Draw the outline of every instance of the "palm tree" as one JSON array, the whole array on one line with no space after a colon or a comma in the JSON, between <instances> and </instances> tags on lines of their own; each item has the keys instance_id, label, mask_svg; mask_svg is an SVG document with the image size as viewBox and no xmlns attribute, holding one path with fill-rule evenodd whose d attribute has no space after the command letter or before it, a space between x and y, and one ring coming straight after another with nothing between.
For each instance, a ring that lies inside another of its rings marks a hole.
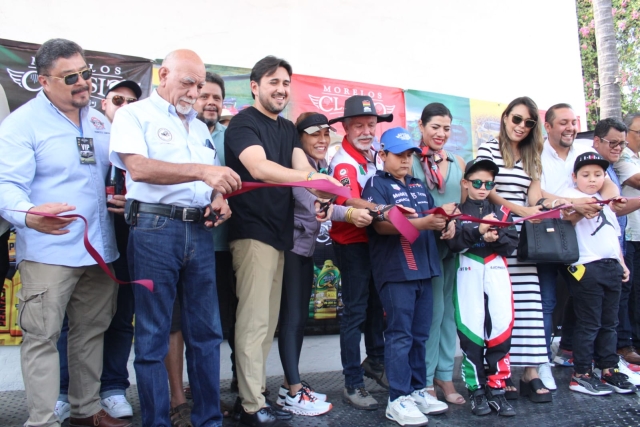
<instances>
[{"instance_id":1,"label":"palm tree","mask_svg":"<svg viewBox=\"0 0 640 427\"><path fill-rule=\"evenodd\" d=\"M600 90L600 115L599 119L610 118L621 118L621 95L620 88L618 56L616 46L616 41L614 29L611 0L592 0L595 24L595 32L598 61L598 75Z\"/></svg>"}]
</instances>

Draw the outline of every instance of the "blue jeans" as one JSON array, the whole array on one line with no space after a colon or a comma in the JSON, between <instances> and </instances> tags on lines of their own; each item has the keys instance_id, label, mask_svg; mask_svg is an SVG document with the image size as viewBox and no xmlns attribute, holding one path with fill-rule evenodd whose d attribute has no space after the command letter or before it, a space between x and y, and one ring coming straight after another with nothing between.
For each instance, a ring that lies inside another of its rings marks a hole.
<instances>
[{"instance_id":1,"label":"blue jeans","mask_svg":"<svg viewBox=\"0 0 640 427\"><path fill-rule=\"evenodd\" d=\"M421 390L426 387L426 371L425 350L432 319L433 303L431 281L427 280L400 282L389 282L383 285L379 293L381 301L387 316L387 327L384 333L385 343L385 365L386 373L389 383L389 398L391 402L401 396L406 396L417 390Z\"/></svg>"},{"instance_id":2,"label":"blue jeans","mask_svg":"<svg viewBox=\"0 0 640 427\"><path fill-rule=\"evenodd\" d=\"M566 269L566 266L561 264L545 264L541 263L537 265L543 315L546 345L549 361L553 357L550 348L553 329L553 313L557 302L556 295L557 276L561 269Z\"/></svg>"},{"instance_id":3,"label":"blue jeans","mask_svg":"<svg viewBox=\"0 0 640 427\"><path fill-rule=\"evenodd\" d=\"M384 363L384 339L383 335L384 321L384 314L378 293L373 283L368 243L358 243L343 245L333 242L337 266L340 270L342 283L342 299L344 306L341 322L340 335L341 358L346 388L353 388L364 387L364 371L361 367L360 340L363 327L365 336L365 344L367 356L377 363Z\"/></svg>"},{"instance_id":4,"label":"blue jeans","mask_svg":"<svg viewBox=\"0 0 640 427\"><path fill-rule=\"evenodd\" d=\"M133 326L134 300L132 285L120 285L118 289L117 304L117 309L108 329L104 334L103 367L101 378L100 396L102 399L116 395L125 395L125 391L130 385L127 366L132 344L134 332ZM58 400L68 402L69 377L67 343L69 329L67 316L65 316L57 346L60 358L60 395ZM129 275L126 254L121 251L121 257L112 263L116 277L124 281L129 281Z\"/></svg>"},{"instance_id":5,"label":"blue jeans","mask_svg":"<svg viewBox=\"0 0 640 427\"><path fill-rule=\"evenodd\" d=\"M131 227L128 250L131 278L152 279L154 283L153 293L141 286L134 286L136 309L135 334L135 366L143 426L170 426L169 412L170 408L168 378L164 362L168 351L170 324L174 301L177 296L178 282L182 283L182 331L186 346L186 361L194 402L191 420L194 426L222 426L222 416L220 409L220 346L222 336L215 277L215 255L212 234L203 224L171 220L166 217L143 213L137 219L137 224Z\"/></svg>"}]
</instances>

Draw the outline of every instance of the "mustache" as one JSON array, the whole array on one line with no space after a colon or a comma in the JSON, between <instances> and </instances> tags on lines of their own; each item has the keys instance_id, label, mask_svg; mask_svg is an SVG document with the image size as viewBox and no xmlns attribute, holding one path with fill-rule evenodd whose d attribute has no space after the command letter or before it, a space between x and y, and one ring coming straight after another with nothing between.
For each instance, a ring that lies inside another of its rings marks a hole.
<instances>
[{"instance_id":1,"label":"mustache","mask_svg":"<svg viewBox=\"0 0 640 427\"><path fill-rule=\"evenodd\" d=\"M196 99L189 98L189 97L184 96L179 98L179 101L183 101L188 103L192 105L194 105L196 101Z\"/></svg>"},{"instance_id":2,"label":"mustache","mask_svg":"<svg viewBox=\"0 0 640 427\"><path fill-rule=\"evenodd\" d=\"M83 92L85 91L89 91L89 87L87 84L86 86L72 90L72 95L78 94Z\"/></svg>"},{"instance_id":3,"label":"mustache","mask_svg":"<svg viewBox=\"0 0 640 427\"><path fill-rule=\"evenodd\" d=\"M366 141L368 140L372 140L375 138L372 136L360 136L355 139L356 142Z\"/></svg>"}]
</instances>

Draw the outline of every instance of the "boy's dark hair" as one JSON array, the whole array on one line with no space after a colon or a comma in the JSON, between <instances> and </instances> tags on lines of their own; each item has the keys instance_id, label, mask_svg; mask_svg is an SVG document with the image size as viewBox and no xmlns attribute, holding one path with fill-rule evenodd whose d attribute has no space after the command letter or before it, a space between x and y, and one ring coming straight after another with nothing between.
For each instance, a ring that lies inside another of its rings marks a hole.
<instances>
[{"instance_id":1,"label":"boy's dark hair","mask_svg":"<svg viewBox=\"0 0 640 427\"><path fill-rule=\"evenodd\" d=\"M223 78L219 75L215 73L210 72L206 72L206 76L205 78L206 82L211 83L217 84L221 89L222 97L224 101L225 95L225 84Z\"/></svg>"},{"instance_id":2,"label":"boy's dark hair","mask_svg":"<svg viewBox=\"0 0 640 427\"><path fill-rule=\"evenodd\" d=\"M65 39L57 38L55 39L51 39L42 44L37 51L35 56L36 70L39 75L46 75L54 65L55 61L61 58L67 59L79 53L86 62L86 60L83 49L76 43Z\"/></svg>"},{"instance_id":3,"label":"boy's dark hair","mask_svg":"<svg viewBox=\"0 0 640 427\"><path fill-rule=\"evenodd\" d=\"M614 118L606 118L598 122L594 130L594 136L601 139L605 137L612 127L613 128L621 132L626 133L628 129L622 121L618 119Z\"/></svg>"},{"instance_id":4,"label":"boy's dark hair","mask_svg":"<svg viewBox=\"0 0 640 427\"><path fill-rule=\"evenodd\" d=\"M567 103L560 103L552 106L546 111L545 116L545 122L551 124L549 125L553 125L553 123L552 123L555 118L555 110L562 109L573 109L571 105Z\"/></svg>"},{"instance_id":5,"label":"boy's dark hair","mask_svg":"<svg viewBox=\"0 0 640 427\"><path fill-rule=\"evenodd\" d=\"M283 67L287 72L290 78L292 74L292 67L286 60L270 55L257 62L252 69L250 76L250 81L255 82L259 84L261 79L266 75L267 76L272 74L276 72L279 67ZM252 96L255 100L255 94L254 96L252 92Z\"/></svg>"}]
</instances>

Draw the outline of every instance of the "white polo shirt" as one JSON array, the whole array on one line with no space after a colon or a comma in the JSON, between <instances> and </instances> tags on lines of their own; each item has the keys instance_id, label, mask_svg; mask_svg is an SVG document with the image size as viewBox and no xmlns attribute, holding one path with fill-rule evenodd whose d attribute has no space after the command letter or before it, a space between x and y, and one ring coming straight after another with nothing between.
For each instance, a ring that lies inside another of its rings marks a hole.
<instances>
[{"instance_id":1,"label":"white polo shirt","mask_svg":"<svg viewBox=\"0 0 640 427\"><path fill-rule=\"evenodd\" d=\"M109 157L112 163L122 169L127 169L118 154L138 154L148 158L171 163L196 163L219 166L220 164L212 138L206 125L196 118L196 113L194 109L186 118L189 124L188 132L177 114L175 107L165 100L154 90L150 97L121 108L117 111L111 128L110 151ZM141 202L158 203L188 207L204 207L210 203L212 188L200 181L169 185L159 185L132 181L131 174L127 173L126 178L127 197Z\"/></svg>"},{"instance_id":2,"label":"white polo shirt","mask_svg":"<svg viewBox=\"0 0 640 427\"><path fill-rule=\"evenodd\" d=\"M580 154L596 150L577 140L573 143L569 150L566 161L559 157L556 151L551 145L547 138L543 145L543 149L541 155L542 170L541 181L541 188L547 192L559 196L567 189L574 187L572 176L575 160Z\"/></svg>"}]
</instances>

